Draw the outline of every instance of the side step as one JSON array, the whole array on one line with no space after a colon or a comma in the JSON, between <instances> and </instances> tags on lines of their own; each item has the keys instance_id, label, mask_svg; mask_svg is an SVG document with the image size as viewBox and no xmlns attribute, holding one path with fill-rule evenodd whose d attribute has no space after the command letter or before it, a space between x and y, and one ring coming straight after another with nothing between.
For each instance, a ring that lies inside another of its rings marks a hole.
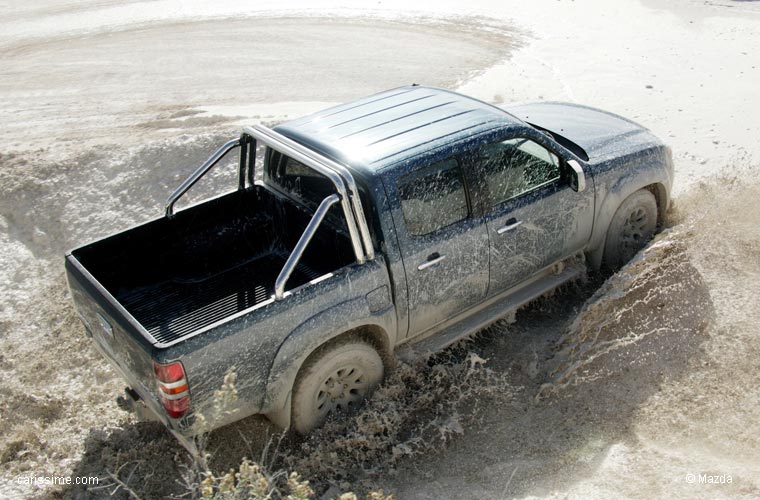
<instances>
[{"instance_id":1,"label":"side step","mask_svg":"<svg viewBox=\"0 0 760 500\"><path fill-rule=\"evenodd\" d=\"M556 272L554 267L546 270L542 274L530 281L485 302L480 310L455 323L448 325L444 324L437 333L428 334L421 340L417 342L413 340L408 344L400 347L396 354L399 359L409 362L420 358L424 358L444 349L459 340L482 329L531 301L551 291L564 283L580 278L586 273L586 266L576 263L566 265L560 272Z\"/></svg>"}]
</instances>

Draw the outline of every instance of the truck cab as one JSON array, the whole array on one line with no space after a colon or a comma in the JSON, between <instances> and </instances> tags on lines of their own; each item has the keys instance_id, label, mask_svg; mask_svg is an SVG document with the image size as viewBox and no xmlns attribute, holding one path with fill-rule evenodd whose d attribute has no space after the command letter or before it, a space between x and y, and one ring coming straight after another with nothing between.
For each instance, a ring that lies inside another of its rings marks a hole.
<instances>
[{"instance_id":1,"label":"truck cab","mask_svg":"<svg viewBox=\"0 0 760 500\"><path fill-rule=\"evenodd\" d=\"M548 135L487 104L450 92L422 87L408 87L280 125L275 130L348 166L373 195L369 205L382 208L383 216L374 222L387 242L389 237L400 266L392 275L404 278L393 282L394 296L405 295L406 307L398 308L401 340L418 337L456 319L484 301L518 285L548 267L583 250L591 235L594 208L593 179L580 168L582 160ZM578 189L579 175L584 189Z\"/></svg>"}]
</instances>

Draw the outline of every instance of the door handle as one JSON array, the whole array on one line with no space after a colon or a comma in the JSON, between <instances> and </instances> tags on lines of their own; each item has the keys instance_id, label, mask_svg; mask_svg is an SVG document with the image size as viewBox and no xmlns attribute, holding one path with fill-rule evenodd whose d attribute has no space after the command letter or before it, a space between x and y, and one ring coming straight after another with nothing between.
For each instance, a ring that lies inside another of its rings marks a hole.
<instances>
[{"instance_id":1,"label":"door handle","mask_svg":"<svg viewBox=\"0 0 760 500\"><path fill-rule=\"evenodd\" d=\"M437 251L429 256L427 260L418 266L417 269L421 271L429 268L439 263L446 258L444 255L440 255Z\"/></svg>"},{"instance_id":2,"label":"door handle","mask_svg":"<svg viewBox=\"0 0 760 500\"><path fill-rule=\"evenodd\" d=\"M513 217L506 222L504 226L499 227L496 231L499 235L506 233L515 229L521 225L523 221L518 221Z\"/></svg>"}]
</instances>

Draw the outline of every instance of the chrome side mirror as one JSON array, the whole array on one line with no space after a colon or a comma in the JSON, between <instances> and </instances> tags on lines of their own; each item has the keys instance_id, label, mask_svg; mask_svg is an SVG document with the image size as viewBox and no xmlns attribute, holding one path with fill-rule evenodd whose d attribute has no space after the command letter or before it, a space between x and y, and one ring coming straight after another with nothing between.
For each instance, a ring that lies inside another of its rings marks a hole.
<instances>
[{"instance_id":1,"label":"chrome side mirror","mask_svg":"<svg viewBox=\"0 0 760 500\"><path fill-rule=\"evenodd\" d=\"M575 160L570 160L566 162L572 169L574 174L571 179L571 187L574 191L578 192L582 192L586 189L586 185L585 174L580 164Z\"/></svg>"}]
</instances>

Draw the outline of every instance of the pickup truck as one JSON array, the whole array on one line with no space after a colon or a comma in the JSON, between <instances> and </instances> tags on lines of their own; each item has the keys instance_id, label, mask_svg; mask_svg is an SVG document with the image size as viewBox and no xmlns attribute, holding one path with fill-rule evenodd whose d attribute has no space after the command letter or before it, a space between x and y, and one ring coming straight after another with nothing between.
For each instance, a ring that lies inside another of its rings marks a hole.
<instances>
[{"instance_id":1,"label":"pickup truck","mask_svg":"<svg viewBox=\"0 0 760 500\"><path fill-rule=\"evenodd\" d=\"M381 380L400 351L422 353L439 350L592 268L621 266L644 246L657 230L669 202L673 173L671 150L642 126L611 113L575 104L545 102L502 109L450 91L414 85L377 94L269 128L256 124L225 144L169 197L162 217L76 249L66 255L65 264L75 307L95 345L125 379L131 406L162 421L189 450L203 420L205 431L254 414L263 414L279 426L305 433L322 423L331 412L348 410L358 405ZM232 150L239 155L237 182L227 193L175 212L175 202ZM214 395L231 371L236 374L234 411L214 412Z\"/></svg>"}]
</instances>

